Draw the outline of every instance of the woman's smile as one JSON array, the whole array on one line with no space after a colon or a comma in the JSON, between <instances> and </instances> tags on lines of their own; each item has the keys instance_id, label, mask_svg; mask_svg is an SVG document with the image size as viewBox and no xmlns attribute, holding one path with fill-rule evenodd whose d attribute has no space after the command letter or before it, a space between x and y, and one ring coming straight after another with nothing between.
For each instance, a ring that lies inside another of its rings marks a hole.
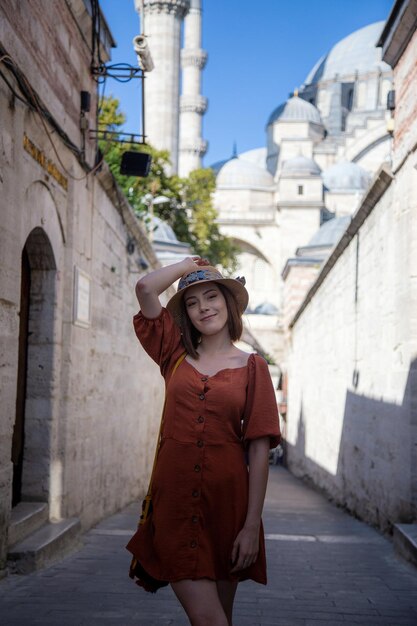
<instances>
[{"instance_id":1,"label":"woman's smile","mask_svg":"<svg viewBox=\"0 0 417 626\"><path fill-rule=\"evenodd\" d=\"M200 322L204 322L209 321L214 318L217 314L215 313L204 316L205 317L200 318Z\"/></svg>"}]
</instances>

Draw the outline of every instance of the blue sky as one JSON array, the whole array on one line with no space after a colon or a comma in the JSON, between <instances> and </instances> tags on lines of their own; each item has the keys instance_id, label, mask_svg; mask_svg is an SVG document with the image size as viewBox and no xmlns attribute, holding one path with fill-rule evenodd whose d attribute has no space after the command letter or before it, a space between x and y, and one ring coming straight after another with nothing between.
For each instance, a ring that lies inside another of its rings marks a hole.
<instances>
[{"instance_id":1,"label":"blue sky","mask_svg":"<svg viewBox=\"0 0 417 626\"><path fill-rule=\"evenodd\" d=\"M373 22L387 19L394 0L292 0L203 0L203 47L210 55L203 76L203 93L210 101L204 120L203 136L209 143L209 150L203 163L207 166L231 155L236 140L238 152L265 145L265 125L270 113L277 105L286 100L290 92L302 83L312 67L320 57L328 52L335 43L355 30ZM134 9L134 0L99 0L117 45L112 54L112 62L126 62L136 65L136 58L133 52L132 39L139 31L139 18ZM106 86L106 95L112 94L120 100L121 108L127 116L125 130L137 133L139 129L139 80L134 80L129 83L121 83L108 79Z\"/></svg>"}]
</instances>

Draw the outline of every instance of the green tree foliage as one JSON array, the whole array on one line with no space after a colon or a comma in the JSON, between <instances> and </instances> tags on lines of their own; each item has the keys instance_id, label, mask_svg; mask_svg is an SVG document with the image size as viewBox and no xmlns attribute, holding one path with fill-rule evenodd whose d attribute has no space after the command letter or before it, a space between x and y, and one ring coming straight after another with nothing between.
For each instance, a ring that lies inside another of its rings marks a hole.
<instances>
[{"instance_id":1,"label":"green tree foliage","mask_svg":"<svg viewBox=\"0 0 417 626\"><path fill-rule=\"evenodd\" d=\"M189 243L194 253L206 258L214 265L220 264L226 272L233 272L236 268L236 257L238 249L231 240L220 233L216 220L217 214L212 203L212 194L215 188L215 174L210 168L195 170L186 178L166 174L170 161L168 152L157 150L148 145L123 144L112 141L100 140L99 147L114 176L136 214L149 228L151 227L147 201L150 197L166 196L170 202L153 205L155 214L171 225L177 237L181 241ZM127 150L151 153L152 159L150 173L146 178L121 175L119 171L122 155ZM99 117L99 129L117 132L125 121L125 116L119 109L119 101L111 96L103 99Z\"/></svg>"},{"instance_id":2,"label":"green tree foliage","mask_svg":"<svg viewBox=\"0 0 417 626\"><path fill-rule=\"evenodd\" d=\"M119 101L115 98L109 97L107 98L103 98L101 102L99 117L99 129L101 130L116 131L125 123L126 119L125 115L119 111Z\"/></svg>"},{"instance_id":3,"label":"green tree foliage","mask_svg":"<svg viewBox=\"0 0 417 626\"><path fill-rule=\"evenodd\" d=\"M231 239L221 235L216 221L217 213L213 206L212 195L215 189L215 173L209 168L195 170L190 173L188 178L184 180L183 196L185 204L190 209L191 219L189 241L192 245L196 253L216 264L220 264L227 271L232 272L236 270L236 257L238 249Z\"/></svg>"}]
</instances>

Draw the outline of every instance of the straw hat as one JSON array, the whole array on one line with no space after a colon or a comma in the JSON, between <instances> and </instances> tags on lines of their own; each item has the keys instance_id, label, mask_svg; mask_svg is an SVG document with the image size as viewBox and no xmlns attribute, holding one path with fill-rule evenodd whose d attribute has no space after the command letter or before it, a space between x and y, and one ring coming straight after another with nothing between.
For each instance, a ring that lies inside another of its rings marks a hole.
<instances>
[{"instance_id":1,"label":"straw hat","mask_svg":"<svg viewBox=\"0 0 417 626\"><path fill-rule=\"evenodd\" d=\"M182 276L179 282L177 292L168 302L166 307L173 316L175 321L179 326L181 318L181 301L186 290L193 285L211 282L222 284L235 296L240 313L243 314L248 304L249 296L247 291L244 285L246 281L243 277L231 278L224 278L218 269L211 266L201 266L200 268Z\"/></svg>"}]
</instances>

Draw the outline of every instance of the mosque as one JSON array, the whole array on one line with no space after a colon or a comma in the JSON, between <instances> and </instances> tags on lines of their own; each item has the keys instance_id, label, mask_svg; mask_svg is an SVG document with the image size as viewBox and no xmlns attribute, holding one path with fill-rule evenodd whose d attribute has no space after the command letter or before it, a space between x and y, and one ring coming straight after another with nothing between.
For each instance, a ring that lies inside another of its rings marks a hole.
<instances>
[{"instance_id":1,"label":"mosque","mask_svg":"<svg viewBox=\"0 0 417 626\"><path fill-rule=\"evenodd\" d=\"M381 21L365 26L336 43L328 53L314 64L304 82L287 101L278 105L266 120L266 144L211 165L216 174L215 206L221 231L232 238L240 248L238 273L246 277L250 298L247 324L261 345L268 345L268 350L278 363L283 359L283 330L331 251L344 232L380 165L390 161L392 137L387 99L392 89L392 68L381 60L381 49L375 46L385 24ZM168 79L154 71L152 81L147 80L145 95L150 104L146 113L150 144L170 150L175 170L184 176L199 165L208 143L202 139L202 118L208 103L201 93L201 74L208 56L201 48L202 0L179 0L161 3L154 0L145 0L138 9L152 41L156 42L161 31L174 48L164 52L155 47L157 58L155 65L178 76L175 94L158 94L159 108L153 102L157 83L159 91ZM180 50L180 25L184 20L184 48ZM168 67L165 57L168 53L170 65L177 59L178 65ZM164 116L169 118L170 127L164 126Z\"/></svg>"},{"instance_id":2,"label":"mosque","mask_svg":"<svg viewBox=\"0 0 417 626\"><path fill-rule=\"evenodd\" d=\"M384 161L390 161L391 137L388 127L387 97L392 87L392 70L381 58L381 50L375 46L385 22L377 22L356 31L334 45L330 51L314 65L300 89L273 110L266 124L266 146L233 155L230 159L213 165L217 181L214 201L222 231L234 239L242 251L239 256L239 273L246 275L250 296L250 311L257 313L275 315L275 322L269 321L266 328L282 329L283 323L296 309L309 284L314 280L323 262L342 235L377 170ZM285 297L285 284L292 272L302 279L308 277L298 296ZM262 315L258 320L250 314L251 331L259 334L266 323ZM273 342L275 356L281 358L282 343ZM285 312L284 298L289 311Z\"/></svg>"}]
</instances>

